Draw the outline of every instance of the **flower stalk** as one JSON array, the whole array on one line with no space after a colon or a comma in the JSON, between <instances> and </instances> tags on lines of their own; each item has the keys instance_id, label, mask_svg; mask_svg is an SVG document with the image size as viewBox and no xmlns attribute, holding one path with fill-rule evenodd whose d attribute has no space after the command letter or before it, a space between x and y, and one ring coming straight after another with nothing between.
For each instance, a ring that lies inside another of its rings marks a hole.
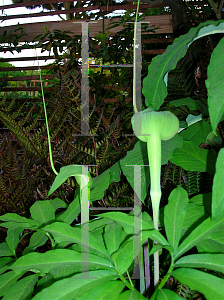
<instances>
[{"instance_id":1,"label":"flower stalk","mask_svg":"<svg viewBox=\"0 0 224 300\"><path fill-rule=\"evenodd\" d=\"M175 115L168 111L160 112L156 112L150 108L148 108L143 111L135 113L131 120L134 131L137 137L142 141L147 143L148 161L149 161L150 175L151 184L150 187L150 194L152 203L153 213L153 220L154 228L158 231L159 217L159 208L161 196L161 186L160 182L161 178L161 141L170 139L178 132L179 124L179 120ZM154 255L154 286L157 287L159 282L159 255L158 250Z\"/></svg>"}]
</instances>

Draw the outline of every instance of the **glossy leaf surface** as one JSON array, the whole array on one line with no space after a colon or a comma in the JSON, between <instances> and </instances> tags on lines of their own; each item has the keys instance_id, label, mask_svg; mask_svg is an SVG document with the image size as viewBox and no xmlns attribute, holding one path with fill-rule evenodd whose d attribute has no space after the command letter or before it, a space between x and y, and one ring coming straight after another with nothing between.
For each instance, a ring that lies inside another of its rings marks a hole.
<instances>
[{"instance_id":1,"label":"glossy leaf surface","mask_svg":"<svg viewBox=\"0 0 224 300\"><path fill-rule=\"evenodd\" d=\"M179 297L174 291L166 289L159 289L158 292L156 299L159 300L180 300L184 298Z\"/></svg>"},{"instance_id":2,"label":"glossy leaf surface","mask_svg":"<svg viewBox=\"0 0 224 300\"><path fill-rule=\"evenodd\" d=\"M174 266L177 267L181 267L204 268L212 270L219 272L224 273L224 254L193 254L191 255L185 256L176 261Z\"/></svg>"},{"instance_id":3,"label":"glossy leaf surface","mask_svg":"<svg viewBox=\"0 0 224 300\"><path fill-rule=\"evenodd\" d=\"M216 132L216 128L222 117L224 113L224 87L223 83L224 71L224 58L223 54L224 42L224 38L222 38L211 54L210 62L208 66L207 73L207 80L205 81L208 93L208 103L209 115L210 115L213 132Z\"/></svg>"},{"instance_id":4,"label":"glossy leaf surface","mask_svg":"<svg viewBox=\"0 0 224 300\"><path fill-rule=\"evenodd\" d=\"M170 244L173 248L175 251L178 246L181 235L183 225L186 213L186 209L188 204L188 195L186 191L182 188L179 185L177 188L172 191L169 197L168 202L169 200L168 205L165 206L164 215L164 221L166 233L167 238Z\"/></svg>"},{"instance_id":5,"label":"glossy leaf surface","mask_svg":"<svg viewBox=\"0 0 224 300\"><path fill-rule=\"evenodd\" d=\"M46 288L34 296L32 300L41 300L45 299L50 300L72 300L77 298L83 295L83 291L87 292L99 286L101 286L105 283L109 281L117 278L116 272L114 272L107 270L102 270L98 271L83 272L82 274L78 274L70 278L63 279L54 283L50 287Z\"/></svg>"},{"instance_id":6,"label":"glossy leaf surface","mask_svg":"<svg viewBox=\"0 0 224 300\"><path fill-rule=\"evenodd\" d=\"M46 226L41 230L51 233L57 243L68 242L81 244L82 242L81 234L85 231L82 227L82 229L78 227L76 228L69 225L65 223L57 222L56 222ZM89 237L89 243L85 246L88 246L102 253L108 257L108 253L104 246L99 243L98 241L91 233L87 232L87 233Z\"/></svg>"},{"instance_id":7,"label":"glossy leaf surface","mask_svg":"<svg viewBox=\"0 0 224 300\"><path fill-rule=\"evenodd\" d=\"M213 221L209 218L204 221L191 232L188 237L186 237L180 245L177 250L175 254L175 259L176 259L195 246L201 241L205 239L210 236L210 234L224 225L224 214L217 219L218 220Z\"/></svg>"},{"instance_id":8,"label":"glossy leaf surface","mask_svg":"<svg viewBox=\"0 0 224 300\"><path fill-rule=\"evenodd\" d=\"M172 276L180 282L186 285L193 290L197 291L203 294L207 300L222 299L224 299L223 289L224 283L224 279L220 278L217 277L212 275L198 270L185 268L178 268L171 273L171 277Z\"/></svg>"},{"instance_id":9,"label":"glossy leaf surface","mask_svg":"<svg viewBox=\"0 0 224 300\"><path fill-rule=\"evenodd\" d=\"M4 227L9 228L13 228L20 227L26 229L37 229L40 225L40 224L33 220L29 219L26 218L13 213L8 213L0 217L0 220L6 222L4 223L0 223L1 226Z\"/></svg>"},{"instance_id":10,"label":"glossy leaf surface","mask_svg":"<svg viewBox=\"0 0 224 300\"><path fill-rule=\"evenodd\" d=\"M123 282L119 281L110 281L99 287L95 288L92 290L88 292L83 294L82 296L77 298L76 300L92 300L94 296L94 300L116 300L119 295L122 291L124 289L125 285Z\"/></svg>"},{"instance_id":11,"label":"glossy leaf surface","mask_svg":"<svg viewBox=\"0 0 224 300\"><path fill-rule=\"evenodd\" d=\"M46 200L44 201L37 201L31 206L30 211L32 219L37 222L41 224L41 225L45 225L49 223L49 222L53 222L55 218L55 211L54 207L51 203L50 201Z\"/></svg>"},{"instance_id":12,"label":"glossy leaf surface","mask_svg":"<svg viewBox=\"0 0 224 300\"><path fill-rule=\"evenodd\" d=\"M219 152L216 164L216 171L213 182L212 201L212 219L214 219L214 220L224 213L224 183L223 185L224 179L224 149L221 149Z\"/></svg>"},{"instance_id":13,"label":"glossy leaf surface","mask_svg":"<svg viewBox=\"0 0 224 300\"><path fill-rule=\"evenodd\" d=\"M35 269L41 272L47 273L57 268L61 267L65 267L69 268L74 267L79 271L81 267L81 262L84 266L84 264L88 264L94 268L113 268L113 265L109 261L102 258L93 254L89 254L89 258L86 262L81 259L81 253L72 250L66 249L58 249L54 250L51 250L45 253L41 253L33 252L19 258L10 268L18 274L24 271L27 271L31 269Z\"/></svg>"},{"instance_id":14,"label":"glossy leaf surface","mask_svg":"<svg viewBox=\"0 0 224 300\"><path fill-rule=\"evenodd\" d=\"M36 283L38 279L39 275L37 274L33 275L31 275L24 278L18 281L10 287L7 291L7 292L3 298L5 300L20 300L31 299L34 288L34 286Z\"/></svg>"},{"instance_id":15,"label":"glossy leaf surface","mask_svg":"<svg viewBox=\"0 0 224 300\"><path fill-rule=\"evenodd\" d=\"M175 68L177 63L186 53L190 43L194 40L202 36L208 35L214 30L222 32L224 30L223 21L216 22L209 21L202 23L200 23L198 27L190 29L188 33L179 37L175 39L172 45L168 46L165 52L161 55L157 55L152 61L148 68L148 75L144 78L143 83L143 87L142 92L145 97L145 102L147 107L151 107L155 110L158 110L164 101L164 100L167 95L167 75L169 71Z\"/></svg>"},{"instance_id":16,"label":"glossy leaf surface","mask_svg":"<svg viewBox=\"0 0 224 300\"><path fill-rule=\"evenodd\" d=\"M209 150L203 149L196 145L191 141L184 141L183 143L183 147L180 149L175 149L173 153L172 157L170 160L172 163L177 165L186 170L191 171L207 172L214 173L214 171L215 157Z\"/></svg>"}]
</instances>

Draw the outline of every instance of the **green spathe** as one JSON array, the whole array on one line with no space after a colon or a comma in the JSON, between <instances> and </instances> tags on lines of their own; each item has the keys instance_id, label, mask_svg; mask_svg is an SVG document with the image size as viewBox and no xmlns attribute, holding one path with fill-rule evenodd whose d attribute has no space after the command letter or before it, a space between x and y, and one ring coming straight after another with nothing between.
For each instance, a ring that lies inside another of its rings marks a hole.
<instances>
[{"instance_id":1,"label":"green spathe","mask_svg":"<svg viewBox=\"0 0 224 300\"><path fill-rule=\"evenodd\" d=\"M151 109L153 108L148 108L133 115L131 122L136 135L141 141L146 142L148 141L149 136L156 134L162 140L168 140L172 138L177 132L179 127L179 120L175 115L168 111L162 111L158 112Z\"/></svg>"}]
</instances>

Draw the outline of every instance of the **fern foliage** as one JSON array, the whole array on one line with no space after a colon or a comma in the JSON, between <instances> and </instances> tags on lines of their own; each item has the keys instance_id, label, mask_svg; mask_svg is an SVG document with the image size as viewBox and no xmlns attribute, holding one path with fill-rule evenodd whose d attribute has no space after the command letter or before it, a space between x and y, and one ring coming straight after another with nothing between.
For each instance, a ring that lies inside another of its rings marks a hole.
<instances>
[{"instance_id":1,"label":"fern foliage","mask_svg":"<svg viewBox=\"0 0 224 300\"><path fill-rule=\"evenodd\" d=\"M64 166L73 164L90 165L89 171L93 177L97 176L121 158L134 146L133 139L126 137L126 133L133 133L126 125L127 119L126 115L130 112L130 105L120 101L112 106L104 103L104 97L109 96L108 92L102 88L103 93L99 98L94 91L90 90L89 117L89 130L90 134L85 136L81 135L81 102L80 71L67 71L66 64L57 68L54 81L54 89L51 94L46 91L45 95L52 151L54 164L57 171ZM41 107L37 113L35 104L30 103L28 111L24 113L23 108L28 100L17 102L15 98L9 101L5 96L0 105L0 122L8 130L1 133L0 163L3 170L0 178L1 212L15 211L24 214L32 203L39 199L44 199L55 177L50 164L48 144L43 108ZM108 206L118 205L127 206L130 200L123 201L121 196L126 194L127 182L122 182L120 187L113 186L105 197ZM72 177L53 195L61 197L68 202L73 198L74 191L77 185ZM103 78L104 74L97 74ZM129 199L131 190L129 186Z\"/></svg>"}]
</instances>

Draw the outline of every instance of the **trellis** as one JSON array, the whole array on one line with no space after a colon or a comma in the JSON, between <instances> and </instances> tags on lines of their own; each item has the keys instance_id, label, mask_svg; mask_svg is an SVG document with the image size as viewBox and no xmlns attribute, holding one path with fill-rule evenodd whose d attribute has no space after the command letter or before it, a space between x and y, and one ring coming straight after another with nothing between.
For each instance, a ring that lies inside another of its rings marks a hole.
<instances>
[{"instance_id":1,"label":"trellis","mask_svg":"<svg viewBox=\"0 0 224 300\"><path fill-rule=\"evenodd\" d=\"M108 28L112 21L119 21L119 17L110 19L98 20L97 23L93 23L89 20L80 20L58 21L42 22L2 27L0 29L0 35L2 35L5 30L10 31L14 31L18 26L23 27L27 35L19 39L20 43L26 41L31 42L38 35L43 34L43 27L47 28L51 32L56 29L63 31L70 31L72 34L81 35L81 26L80 21L84 21L89 22L89 29L90 31L89 36L93 37L101 32L103 28ZM69 9L69 10L34 13L21 15L3 16L0 17L3 20L22 18L49 16L60 14L73 13L79 11L90 11L96 9L100 9L100 11L113 12L118 9L136 9L136 4L121 4L114 6L101 6L103 7L95 6ZM150 16L145 18L145 22L150 22L150 27L157 28L154 34L171 34L172 32L171 15L161 15L159 16ZM0 72L7 71L14 71L37 70L38 66L28 66L24 63L27 61L35 61L36 57L32 57L21 58L16 55L12 58L4 58L4 53L2 59L1 57L0 62L10 62L10 63L23 61L24 65L20 67L10 67L0 68ZM0 82L32 80L39 80L38 75L32 75L34 76L10 77L0 78ZM5 87L0 90L6 92L13 91L11 92L22 91L40 91L40 87ZM173 38L163 38L157 39L143 39L142 43L154 43L161 44L173 42ZM33 1L1 6L1 11L6 9L34 5ZM66 0L40 0L35 1L35 5L66 2ZM143 50L143 53L153 55L161 54L166 50L164 49ZM108 35L113 35L123 29L122 25L106 31ZM54 59L54 56L40 56L38 60L45 60ZM151 6L148 4L140 4L140 11ZM43 79L52 79L52 75L45 75ZM6 52L8 48L3 48L2 51ZM49 90L49 88L44 88L45 92ZM41 69L45 69L46 67L42 65ZM161 5L156 5L153 7L160 7ZM167 6L164 3L162 6Z\"/></svg>"}]
</instances>

